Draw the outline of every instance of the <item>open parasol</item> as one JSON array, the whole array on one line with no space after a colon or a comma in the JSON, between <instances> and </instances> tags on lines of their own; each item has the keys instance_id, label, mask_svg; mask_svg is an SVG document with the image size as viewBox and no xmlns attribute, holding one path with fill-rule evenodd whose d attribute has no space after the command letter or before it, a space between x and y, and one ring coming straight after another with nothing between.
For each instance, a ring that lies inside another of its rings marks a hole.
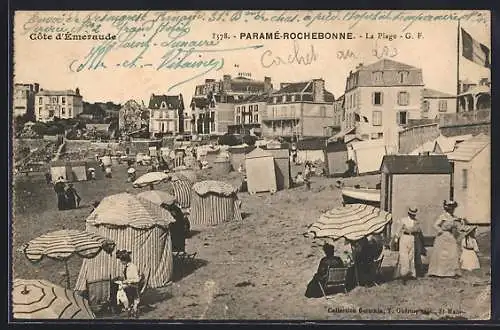
<instances>
[{"instance_id":1,"label":"open parasol","mask_svg":"<svg viewBox=\"0 0 500 330\"><path fill-rule=\"evenodd\" d=\"M138 198L142 198L147 200L157 205L167 204L168 205L172 204L176 202L176 197L168 193L168 192L156 190L148 190L150 191L145 191L138 194L137 195Z\"/></svg>"},{"instance_id":2,"label":"open parasol","mask_svg":"<svg viewBox=\"0 0 500 330\"><path fill-rule=\"evenodd\" d=\"M355 241L371 234L382 232L387 224L392 220L392 215L373 206L362 204L348 204L346 206L335 208L321 215L320 219L308 228L307 236L314 238L329 238L335 240L343 237L350 241Z\"/></svg>"},{"instance_id":3,"label":"open parasol","mask_svg":"<svg viewBox=\"0 0 500 330\"><path fill-rule=\"evenodd\" d=\"M12 309L14 319L94 319L95 317L89 306L88 301L74 292L44 280L36 280L14 279L12 290Z\"/></svg>"},{"instance_id":4,"label":"open parasol","mask_svg":"<svg viewBox=\"0 0 500 330\"><path fill-rule=\"evenodd\" d=\"M45 257L56 260L65 262L66 278L68 289L70 286L69 273L67 261L75 254L83 258L93 258L99 254L103 249L109 253L114 249L115 243L108 239L98 235L84 231L76 230L67 230L66 229L48 233L32 240L23 246L22 251L30 262L39 262Z\"/></svg>"},{"instance_id":5,"label":"open parasol","mask_svg":"<svg viewBox=\"0 0 500 330\"><path fill-rule=\"evenodd\" d=\"M321 215L320 219L309 227L306 236L312 238L318 238L329 244L333 241L344 238L352 243L372 234L381 233L392 219L392 215L373 206L362 204L349 204L342 207L335 208ZM355 275L357 280L359 278L357 267L355 267ZM352 244L351 246L354 255L354 250ZM356 255L353 256L356 260Z\"/></svg>"},{"instance_id":6,"label":"open parasol","mask_svg":"<svg viewBox=\"0 0 500 330\"><path fill-rule=\"evenodd\" d=\"M170 175L167 174L163 172L150 172L143 175L136 180L134 181L133 186L135 188L140 188L148 186L152 186L159 183L164 182L170 178Z\"/></svg>"}]
</instances>

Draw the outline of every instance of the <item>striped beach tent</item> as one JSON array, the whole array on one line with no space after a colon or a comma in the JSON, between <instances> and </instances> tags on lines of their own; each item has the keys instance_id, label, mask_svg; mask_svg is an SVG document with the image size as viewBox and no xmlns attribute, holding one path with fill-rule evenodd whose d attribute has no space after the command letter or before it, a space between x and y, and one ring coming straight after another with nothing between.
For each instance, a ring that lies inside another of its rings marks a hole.
<instances>
[{"instance_id":1,"label":"striped beach tent","mask_svg":"<svg viewBox=\"0 0 500 330\"><path fill-rule=\"evenodd\" d=\"M309 227L307 235L313 238L329 238L335 240L343 238L353 241L358 240L368 235L382 232L387 224L392 220L392 215L373 206L362 204L348 204L346 206L335 208L321 215L320 219Z\"/></svg>"},{"instance_id":2,"label":"striped beach tent","mask_svg":"<svg viewBox=\"0 0 500 330\"><path fill-rule=\"evenodd\" d=\"M94 232L115 242L117 250L126 250L131 251L132 262L137 265L139 269L148 279L147 287L156 288L165 286L171 279L173 267L171 240L169 229L169 224L175 221L168 211L150 201L128 193L122 193L105 197L99 205L89 216L86 221L87 231ZM85 291L87 282L105 281L122 275L123 267L115 255L101 254L93 259L85 260L81 268L76 285L75 290ZM93 299L102 301L109 297L109 292L104 291L96 295Z\"/></svg>"},{"instance_id":3,"label":"striped beach tent","mask_svg":"<svg viewBox=\"0 0 500 330\"><path fill-rule=\"evenodd\" d=\"M191 189L194 183L191 179L185 176L181 173L177 173L172 175L170 183L172 186L173 192L181 208L185 209L191 207Z\"/></svg>"},{"instance_id":4,"label":"striped beach tent","mask_svg":"<svg viewBox=\"0 0 500 330\"><path fill-rule=\"evenodd\" d=\"M190 222L193 226L197 224L204 225L215 225L220 223L234 220L238 221L242 221L241 212L241 203L237 196L237 188L225 182L208 180L199 182L193 185L191 196L191 205Z\"/></svg>"}]
</instances>

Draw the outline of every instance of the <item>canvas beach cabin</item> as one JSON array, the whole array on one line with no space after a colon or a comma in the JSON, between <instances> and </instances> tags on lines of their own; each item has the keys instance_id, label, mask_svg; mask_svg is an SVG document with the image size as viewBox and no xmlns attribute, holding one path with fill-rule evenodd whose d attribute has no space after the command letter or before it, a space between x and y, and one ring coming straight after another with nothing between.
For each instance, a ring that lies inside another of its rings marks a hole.
<instances>
[{"instance_id":1,"label":"canvas beach cabin","mask_svg":"<svg viewBox=\"0 0 500 330\"><path fill-rule=\"evenodd\" d=\"M449 199L450 195L451 173L451 167L446 156L442 155L388 155L383 158L381 169L381 209L385 211L390 212L393 216L393 228L397 225L397 221L407 215L408 206L413 206L418 208L418 218L421 222L423 233L425 237L434 237L435 233L433 225L438 216L443 212L442 205L443 200Z\"/></svg>"},{"instance_id":2,"label":"canvas beach cabin","mask_svg":"<svg viewBox=\"0 0 500 330\"><path fill-rule=\"evenodd\" d=\"M491 168L491 140L489 136L483 135L479 135L461 143L452 153L448 154L448 158L452 164L453 172L452 180L453 194L453 198L458 202L458 206L455 212L456 216L465 218L471 223L488 225L491 221L491 199L490 190Z\"/></svg>"}]
</instances>

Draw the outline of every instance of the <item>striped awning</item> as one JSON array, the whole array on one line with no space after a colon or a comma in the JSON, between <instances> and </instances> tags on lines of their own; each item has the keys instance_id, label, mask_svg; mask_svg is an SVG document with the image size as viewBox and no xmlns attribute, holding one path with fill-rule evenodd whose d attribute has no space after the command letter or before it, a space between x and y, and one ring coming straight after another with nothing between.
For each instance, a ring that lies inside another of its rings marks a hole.
<instances>
[{"instance_id":1,"label":"striped awning","mask_svg":"<svg viewBox=\"0 0 500 330\"><path fill-rule=\"evenodd\" d=\"M237 193L238 188L227 183L220 181L206 180L208 181L202 181L197 183L193 185L192 189L199 195L205 195L209 193L215 193L220 195L227 196Z\"/></svg>"},{"instance_id":2,"label":"striped awning","mask_svg":"<svg viewBox=\"0 0 500 330\"><path fill-rule=\"evenodd\" d=\"M171 223L175 221L168 211L150 201L128 193L119 193L121 194L111 195L104 198L96 209L91 213L87 219L87 224L95 226L103 225L123 227L132 227L138 229L148 229L155 226L166 227Z\"/></svg>"},{"instance_id":3,"label":"striped awning","mask_svg":"<svg viewBox=\"0 0 500 330\"><path fill-rule=\"evenodd\" d=\"M171 177L167 174L163 172L150 172L145 174L140 177L133 183L133 187L138 188L146 187L147 186L151 185L158 184L167 180Z\"/></svg>"},{"instance_id":4,"label":"striped awning","mask_svg":"<svg viewBox=\"0 0 500 330\"><path fill-rule=\"evenodd\" d=\"M307 233L309 237L316 238L326 238L335 239L345 238L353 241L358 240L370 234L382 232L387 224L392 220L392 215L375 207L363 204L349 204L343 207L335 208L323 214L318 221L310 226Z\"/></svg>"},{"instance_id":5,"label":"striped awning","mask_svg":"<svg viewBox=\"0 0 500 330\"><path fill-rule=\"evenodd\" d=\"M114 248L114 242L96 234L78 230L60 230L54 232L48 233L32 240L23 246L23 252L28 259L33 262L37 262L46 257L56 260L65 261L75 254L83 258L93 258L100 253L102 249L111 250Z\"/></svg>"},{"instance_id":6,"label":"striped awning","mask_svg":"<svg viewBox=\"0 0 500 330\"><path fill-rule=\"evenodd\" d=\"M74 291L66 289L44 280L36 280L14 279L12 291L12 310L14 319L96 319L86 300L80 296Z\"/></svg>"}]
</instances>

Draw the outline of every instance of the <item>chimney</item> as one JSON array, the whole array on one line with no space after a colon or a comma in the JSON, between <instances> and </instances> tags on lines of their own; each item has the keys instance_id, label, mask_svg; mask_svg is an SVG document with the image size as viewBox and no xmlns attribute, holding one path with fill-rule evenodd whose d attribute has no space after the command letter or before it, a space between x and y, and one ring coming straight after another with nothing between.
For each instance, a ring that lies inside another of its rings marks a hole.
<instances>
[{"instance_id":1,"label":"chimney","mask_svg":"<svg viewBox=\"0 0 500 330\"><path fill-rule=\"evenodd\" d=\"M264 77L264 93L269 93L272 89L271 77Z\"/></svg>"},{"instance_id":2,"label":"chimney","mask_svg":"<svg viewBox=\"0 0 500 330\"><path fill-rule=\"evenodd\" d=\"M324 80L322 79L313 79L313 102L318 103L324 102L325 101L324 90Z\"/></svg>"},{"instance_id":3,"label":"chimney","mask_svg":"<svg viewBox=\"0 0 500 330\"><path fill-rule=\"evenodd\" d=\"M38 93L40 89L40 88L38 83L34 83L34 93Z\"/></svg>"},{"instance_id":4,"label":"chimney","mask_svg":"<svg viewBox=\"0 0 500 330\"><path fill-rule=\"evenodd\" d=\"M223 90L226 91L230 91L231 89L231 75L223 75Z\"/></svg>"},{"instance_id":5,"label":"chimney","mask_svg":"<svg viewBox=\"0 0 500 330\"><path fill-rule=\"evenodd\" d=\"M80 95L80 91L78 87L77 86L75 91L76 95L80 96L78 95Z\"/></svg>"}]
</instances>

